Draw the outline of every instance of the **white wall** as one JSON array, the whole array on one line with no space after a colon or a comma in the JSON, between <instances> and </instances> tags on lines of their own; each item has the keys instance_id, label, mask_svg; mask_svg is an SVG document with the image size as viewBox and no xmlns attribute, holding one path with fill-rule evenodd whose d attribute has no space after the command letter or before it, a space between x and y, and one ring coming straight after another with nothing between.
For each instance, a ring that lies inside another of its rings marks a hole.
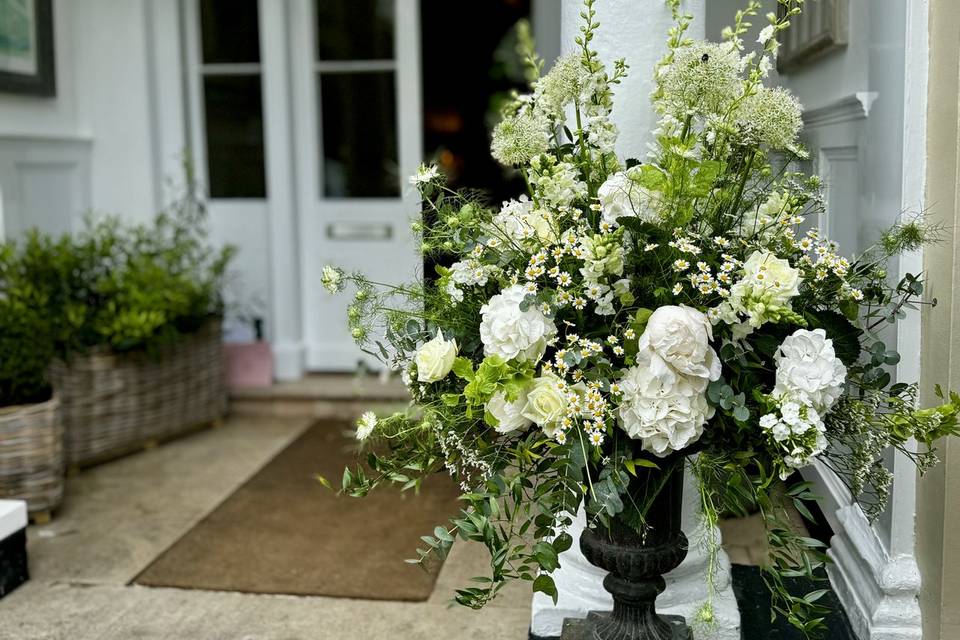
<instances>
[{"instance_id":1,"label":"white wall","mask_svg":"<svg viewBox=\"0 0 960 640\"><path fill-rule=\"evenodd\" d=\"M76 227L81 216L88 208L139 218L150 216L158 203L153 174L146 40L145 0L85 0L81 3L64 0L54 0L54 11L57 94L52 98L0 94L0 162L6 162L7 171L0 172L0 186L4 193L6 225L15 233L35 224L54 232ZM32 151L43 149L43 157L26 160ZM83 188L67 190L64 185L82 182Z\"/></svg>"}]
</instances>

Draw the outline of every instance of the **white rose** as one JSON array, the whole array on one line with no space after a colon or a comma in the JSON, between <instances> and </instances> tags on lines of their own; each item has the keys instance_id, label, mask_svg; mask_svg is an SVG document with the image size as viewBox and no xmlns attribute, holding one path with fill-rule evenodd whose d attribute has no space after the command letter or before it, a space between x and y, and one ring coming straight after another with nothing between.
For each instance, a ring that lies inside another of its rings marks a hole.
<instances>
[{"instance_id":1,"label":"white rose","mask_svg":"<svg viewBox=\"0 0 960 640\"><path fill-rule=\"evenodd\" d=\"M657 218L657 214L652 205L652 197L643 188L630 178L629 172L619 172L612 175L598 188L597 195L601 209L602 220L613 226L617 226L617 218L624 217L638 217L644 220L654 222Z\"/></svg>"},{"instance_id":2,"label":"white rose","mask_svg":"<svg viewBox=\"0 0 960 640\"><path fill-rule=\"evenodd\" d=\"M688 446L700 437L704 424L714 415L714 409L707 402L705 393L707 382L705 378L686 376L675 371L651 351L640 351L637 356L637 364L626 371L620 383L624 393L618 410L623 429L631 438L642 439L643 448L659 456L663 456Z\"/></svg>"},{"instance_id":3,"label":"white rose","mask_svg":"<svg viewBox=\"0 0 960 640\"><path fill-rule=\"evenodd\" d=\"M774 357L776 364L776 381L773 395L778 398L784 398L811 406L819 415L824 415L843 392L847 371L842 362L836 357L832 342L823 329L807 330L801 328L783 340Z\"/></svg>"},{"instance_id":4,"label":"white rose","mask_svg":"<svg viewBox=\"0 0 960 640\"><path fill-rule=\"evenodd\" d=\"M799 285L803 279L799 271L793 268L787 260L779 258L767 251L754 251L743 265L742 272L743 277L733 288L751 287L754 292L764 295L767 303L782 306L788 305L790 300L799 293Z\"/></svg>"},{"instance_id":5,"label":"white rose","mask_svg":"<svg viewBox=\"0 0 960 640\"><path fill-rule=\"evenodd\" d=\"M567 393L560 388L560 379L553 374L546 374L534 380L528 392L525 404L521 412L522 416L541 427L547 436L553 437L557 430L560 421L565 415L568 404Z\"/></svg>"},{"instance_id":6,"label":"white rose","mask_svg":"<svg viewBox=\"0 0 960 640\"><path fill-rule=\"evenodd\" d=\"M650 315L646 328L639 340L639 350L651 350L680 373L713 381L719 378L721 371L721 364L715 352L710 345L712 338L712 326L706 315L695 309L682 305L680 306L664 306L657 309Z\"/></svg>"},{"instance_id":7,"label":"white rose","mask_svg":"<svg viewBox=\"0 0 960 640\"><path fill-rule=\"evenodd\" d=\"M528 397L527 391L521 392L514 401L508 401L503 391L497 391L486 404L486 409L497 421L497 425L493 428L500 433L507 433L525 429L533 423L529 418L525 417L522 412L527 403Z\"/></svg>"},{"instance_id":8,"label":"white rose","mask_svg":"<svg viewBox=\"0 0 960 640\"><path fill-rule=\"evenodd\" d=\"M436 337L422 345L418 350L415 359L417 370L417 379L421 382L435 382L444 378L451 371L457 352L457 345L455 340L445 340L441 331L438 330Z\"/></svg>"},{"instance_id":9,"label":"white rose","mask_svg":"<svg viewBox=\"0 0 960 640\"><path fill-rule=\"evenodd\" d=\"M493 296L481 309L480 335L485 355L498 355L505 360L538 361L543 355L547 345L552 341L557 332L554 322L545 316L536 305L530 305L526 311L521 311L520 306L527 294L522 285L514 285Z\"/></svg>"}]
</instances>

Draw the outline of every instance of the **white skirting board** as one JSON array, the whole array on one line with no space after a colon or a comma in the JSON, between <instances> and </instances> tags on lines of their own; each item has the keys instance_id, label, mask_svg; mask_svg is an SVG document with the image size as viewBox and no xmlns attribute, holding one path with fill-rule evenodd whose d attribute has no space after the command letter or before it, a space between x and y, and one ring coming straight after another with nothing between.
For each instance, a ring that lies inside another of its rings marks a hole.
<instances>
[{"instance_id":1,"label":"white skirting board","mask_svg":"<svg viewBox=\"0 0 960 640\"><path fill-rule=\"evenodd\" d=\"M4 540L11 535L27 527L28 522L27 507L26 502L19 500L0 500L0 540Z\"/></svg>"}]
</instances>

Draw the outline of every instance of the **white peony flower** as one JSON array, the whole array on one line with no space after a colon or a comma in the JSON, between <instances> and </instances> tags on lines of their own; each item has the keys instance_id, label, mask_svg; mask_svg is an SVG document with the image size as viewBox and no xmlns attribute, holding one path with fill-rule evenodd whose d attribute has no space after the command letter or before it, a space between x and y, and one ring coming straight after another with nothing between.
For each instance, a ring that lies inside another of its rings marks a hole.
<instances>
[{"instance_id":1,"label":"white peony flower","mask_svg":"<svg viewBox=\"0 0 960 640\"><path fill-rule=\"evenodd\" d=\"M599 188L597 194L602 214L602 220L613 226L617 226L617 219L621 217L637 217L646 221L653 222L657 220L657 213L652 204L653 199L651 194L646 193L641 186L631 179L628 172L618 172L609 177Z\"/></svg>"},{"instance_id":2,"label":"white peony flower","mask_svg":"<svg viewBox=\"0 0 960 640\"><path fill-rule=\"evenodd\" d=\"M376 414L372 411L368 411L363 413L357 422L356 438L359 440L366 440L372 433L377 425L378 421Z\"/></svg>"},{"instance_id":3,"label":"white peony flower","mask_svg":"<svg viewBox=\"0 0 960 640\"><path fill-rule=\"evenodd\" d=\"M528 393L525 389L513 402L507 400L506 395L503 391L496 392L486 404L486 409L497 421L497 425L493 428L500 433L508 433L525 429L533 422L522 414L528 400Z\"/></svg>"},{"instance_id":4,"label":"white peony flower","mask_svg":"<svg viewBox=\"0 0 960 640\"><path fill-rule=\"evenodd\" d=\"M679 373L706 379L712 381L719 379L721 371L721 364L715 352L710 345L712 338L712 327L706 315L691 307L670 305L658 308L649 317L646 328L639 340L639 350L651 350Z\"/></svg>"},{"instance_id":5,"label":"white peony flower","mask_svg":"<svg viewBox=\"0 0 960 640\"><path fill-rule=\"evenodd\" d=\"M552 437L556 434L560 421L565 415L568 404L568 397L566 392L561 389L560 379L551 373L535 378L527 394L526 401L520 415L541 427L547 436Z\"/></svg>"},{"instance_id":6,"label":"white peony flower","mask_svg":"<svg viewBox=\"0 0 960 640\"><path fill-rule=\"evenodd\" d=\"M778 349L774 357L776 364L776 381L773 395L778 398L783 398L811 406L819 415L824 415L839 397L842 393L846 379L846 366L835 356L832 340L828 339L823 329L808 330L799 329L785 339Z\"/></svg>"},{"instance_id":7,"label":"white peony flower","mask_svg":"<svg viewBox=\"0 0 960 640\"><path fill-rule=\"evenodd\" d=\"M417 381L422 382L435 382L441 380L451 371L457 352L457 345L455 340L445 340L441 331L438 330L436 337L420 346L415 357L415 361L417 368Z\"/></svg>"},{"instance_id":8,"label":"white peony flower","mask_svg":"<svg viewBox=\"0 0 960 640\"><path fill-rule=\"evenodd\" d=\"M618 409L623 428L631 438L642 439L644 449L660 456L685 448L700 437L704 424L714 415L714 409L707 402L705 393L707 382L705 378L686 376L676 372L653 351L639 351L636 365L626 371L620 383L623 393L621 403Z\"/></svg>"},{"instance_id":9,"label":"white peony flower","mask_svg":"<svg viewBox=\"0 0 960 640\"><path fill-rule=\"evenodd\" d=\"M535 305L531 305L525 312L519 307L528 293L522 285L514 285L493 296L481 309L480 335L486 356L497 355L506 360L517 358L522 361L538 361L543 355L547 345L553 340L557 332L556 325Z\"/></svg>"}]
</instances>

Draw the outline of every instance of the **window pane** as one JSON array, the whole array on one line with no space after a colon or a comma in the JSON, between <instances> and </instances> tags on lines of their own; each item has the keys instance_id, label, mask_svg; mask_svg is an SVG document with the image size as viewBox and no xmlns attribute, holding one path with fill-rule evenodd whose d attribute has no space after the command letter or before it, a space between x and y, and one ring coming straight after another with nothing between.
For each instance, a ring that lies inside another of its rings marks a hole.
<instances>
[{"instance_id":1,"label":"window pane","mask_svg":"<svg viewBox=\"0 0 960 640\"><path fill-rule=\"evenodd\" d=\"M319 0L315 3L317 20L318 60L350 60L393 59L393 49L394 0Z\"/></svg>"},{"instance_id":2,"label":"window pane","mask_svg":"<svg viewBox=\"0 0 960 640\"><path fill-rule=\"evenodd\" d=\"M204 98L208 171L210 196L216 198L262 198L266 196L264 162L264 149L260 75L232 75L228 76L208 76L204 78Z\"/></svg>"},{"instance_id":3,"label":"window pane","mask_svg":"<svg viewBox=\"0 0 960 640\"><path fill-rule=\"evenodd\" d=\"M258 33L258 7L257 0L201 0L200 9L203 63L248 63L260 61Z\"/></svg>"},{"instance_id":4,"label":"window pane","mask_svg":"<svg viewBox=\"0 0 960 640\"><path fill-rule=\"evenodd\" d=\"M331 198L354 197L395 197L399 195L399 188L394 81L394 72L372 72L368 73L325 73L320 75L321 125L323 140L323 175L324 195Z\"/></svg>"}]
</instances>

